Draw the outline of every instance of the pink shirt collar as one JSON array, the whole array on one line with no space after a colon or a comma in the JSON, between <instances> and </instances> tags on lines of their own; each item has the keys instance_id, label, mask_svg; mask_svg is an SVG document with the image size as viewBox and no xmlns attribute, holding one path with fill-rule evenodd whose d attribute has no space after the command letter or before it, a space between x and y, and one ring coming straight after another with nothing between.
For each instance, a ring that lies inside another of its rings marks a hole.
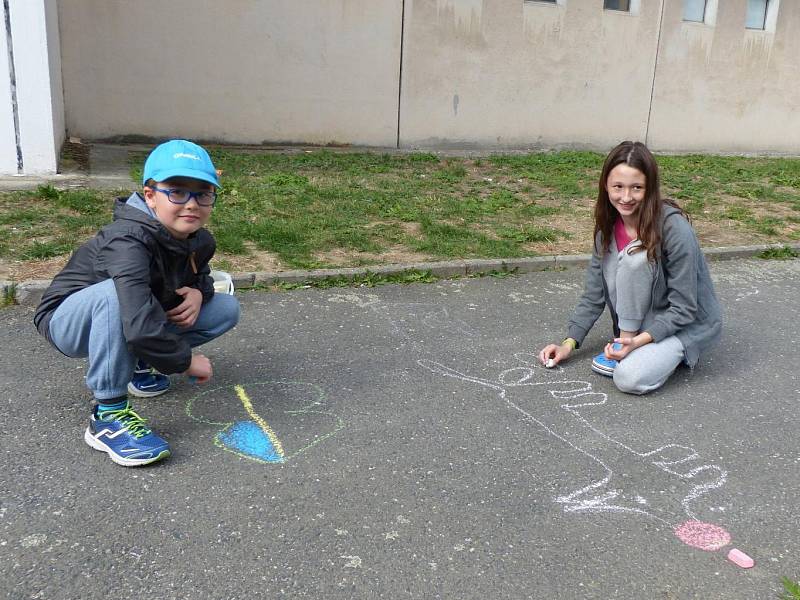
<instances>
[{"instance_id":1,"label":"pink shirt collar","mask_svg":"<svg viewBox=\"0 0 800 600\"><path fill-rule=\"evenodd\" d=\"M624 224L621 218L619 216L615 222L614 231L615 239L618 251L622 251L629 243L635 239L629 236L626 231Z\"/></svg>"}]
</instances>

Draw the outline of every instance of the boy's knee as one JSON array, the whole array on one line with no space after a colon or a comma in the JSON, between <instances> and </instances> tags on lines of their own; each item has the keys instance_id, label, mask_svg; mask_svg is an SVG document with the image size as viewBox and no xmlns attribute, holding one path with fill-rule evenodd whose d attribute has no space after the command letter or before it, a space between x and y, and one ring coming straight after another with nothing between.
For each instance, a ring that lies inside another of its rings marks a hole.
<instances>
[{"instance_id":1,"label":"boy's knee","mask_svg":"<svg viewBox=\"0 0 800 600\"><path fill-rule=\"evenodd\" d=\"M226 331L233 328L238 324L240 317L240 303L233 295L219 295L220 300L223 302L223 309L221 312L221 319Z\"/></svg>"},{"instance_id":2,"label":"boy's knee","mask_svg":"<svg viewBox=\"0 0 800 600\"><path fill-rule=\"evenodd\" d=\"M625 361L620 361L614 370L613 379L615 386L622 392L631 394L640 395L644 394L651 390L651 386L643 380L639 369L625 367Z\"/></svg>"},{"instance_id":3,"label":"boy's knee","mask_svg":"<svg viewBox=\"0 0 800 600\"><path fill-rule=\"evenodd\" d=\"M104 325L120 320L120 307L118 295L112 279L108 279L81 290L86 293L76 297L90 312L92 320L98 319L98 322ZM121 320L119 324L121 326Z\"/></svg>"}]
</instances>

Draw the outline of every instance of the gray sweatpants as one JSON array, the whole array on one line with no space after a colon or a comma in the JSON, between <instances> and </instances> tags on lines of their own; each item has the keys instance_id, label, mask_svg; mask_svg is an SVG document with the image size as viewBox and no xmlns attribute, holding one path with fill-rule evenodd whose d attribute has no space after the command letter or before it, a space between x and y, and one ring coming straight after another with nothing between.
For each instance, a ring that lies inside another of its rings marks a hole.
<instances>
[{"instance_id":1,"label":"gray sweatpants","mask_svg":"<svg viewBox=\"0 0 800 600\"><path fill-rule=\"evenodd\" d=\"M631 253L624 251L614 256L613 252L607 257L606 282L612 300L616 309L619 328L624 331L639 332L650 305L654 269L648 261L645 251ZM616 386L623 392L635 394L643 394L661 387L685 357L683 345L677 337L671 336L658 342L651 343L636 349L619 362L614 371L613 379ZM626 250L638 244L638 241L632 241Z\"/></svg>"}]
</instances>

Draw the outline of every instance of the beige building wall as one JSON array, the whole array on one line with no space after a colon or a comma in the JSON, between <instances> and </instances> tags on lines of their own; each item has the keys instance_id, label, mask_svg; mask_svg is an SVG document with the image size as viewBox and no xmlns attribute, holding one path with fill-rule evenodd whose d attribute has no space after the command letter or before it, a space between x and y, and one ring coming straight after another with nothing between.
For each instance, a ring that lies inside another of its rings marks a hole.
<instances>
[{"instance_id":1,"label":"beige building wall","mask_svg":"<svg viewBox=\"0 0 800 600\"><path fill-rule=\"evenodd\" d=\"M480 149L577 147L605 150L624 138L646 141L656 150L687 151L800 153L800 1L770 0L779 10L772 31L745 30L746 0L708 0L716 8L713 25L682 22L683 0L631 0L632 13L603 10L603 0L318 0L168 0L58 0L66 128L71 135L99 139L122 135L173 136L246 143L344 143L356 145Z\"/></svg>"},{"instance_id":2,"label":"beige building wall","mask_svg":"<svg viewBox=\"0 0 800 600\"><path fill-rule=\"evenodd\" d=\"M436 146L445 145L515 147L607 147L624 138L645 138L658 36L660 1L644 0L637 14L603 10L602 0L566 0L557 4L518 0L408 0L404 50L400 139L402 145Z\"/></svg>"},{"instance_id":3,"label":"beige building wall","mask_svg":"<svg viewBox=\"0 0 800 600\"><path fill-rule=\"evenodd\" d=\"M780 0L774 31L745 30L746 0L719 0L715 26L681 21L681 2L666 1L649 137L649 143L656 150L800 153L800 3L795 0Z\"/></svg>"},{"instance_id":4,"label":"beige building wall","mask_svg":"<svg viewBox=\"0 0 800 600\"><path fill-rule=\"evenodd\" d=\"M396 144L402 2L398 0L134 0L59 0L66 123L69 134L94 139L130 134L158 137L174 136L247 143L277 142L346 143L383 146Z\"/></svg>"}]
</instances>

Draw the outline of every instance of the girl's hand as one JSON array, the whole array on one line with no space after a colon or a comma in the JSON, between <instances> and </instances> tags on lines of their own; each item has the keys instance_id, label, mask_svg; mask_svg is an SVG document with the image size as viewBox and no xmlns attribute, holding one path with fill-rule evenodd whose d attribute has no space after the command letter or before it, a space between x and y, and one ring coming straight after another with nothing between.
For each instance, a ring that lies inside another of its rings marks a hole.
<instances>
[{"instance_id":1,"label":"girl's hand","mask_svg":"<svg viewBox=\"0 0 800 600\"><path fill-rule=\"evenodd\" d=\"M604 353L607 358L618 361L623 359L628 354L636 348L633 338L623 337L613 339L613 342L607 344L604 349Z\"/></svg>"},{"instance_id":2,"label":"girl's hand","mask_svg":"<svg viewBox=\"0 0 800 600\"><path fill-rule=\"evenodd\" d=\"M621 360L632 351L653 341L652 336L647 332L643 332L632 336L626 336L615 338L612 343L607 344L604 349L604 353L607 358L615 360Z\"/></svg>"},{"instance_id":3,"label":"girl's hand","mask_svg":"<svg viewBox=\"0 0 800 600\"><path fill-rule=\"evenodd\" d=\"M191 327L198 318L203 299L202 294L198 289L189 287L182 287L176 290L177 294L183 297L183 302L166 313L168 320L177 325L184 328Z\"/></svg>"},{"instance_id":4,"label":"girl's hand","mask_svg":"<svg viewBox=\"0 0 800 600\"><path fill-rule=\"evenodd\" d=\"M548 360L552 360L554 366L560 363L564 359L566 359L572 350L572 346L569 344L558 345L554 344L549 344L539 352L539 360L543 365L547 365Z\"/></svg>"}]
</instances>

